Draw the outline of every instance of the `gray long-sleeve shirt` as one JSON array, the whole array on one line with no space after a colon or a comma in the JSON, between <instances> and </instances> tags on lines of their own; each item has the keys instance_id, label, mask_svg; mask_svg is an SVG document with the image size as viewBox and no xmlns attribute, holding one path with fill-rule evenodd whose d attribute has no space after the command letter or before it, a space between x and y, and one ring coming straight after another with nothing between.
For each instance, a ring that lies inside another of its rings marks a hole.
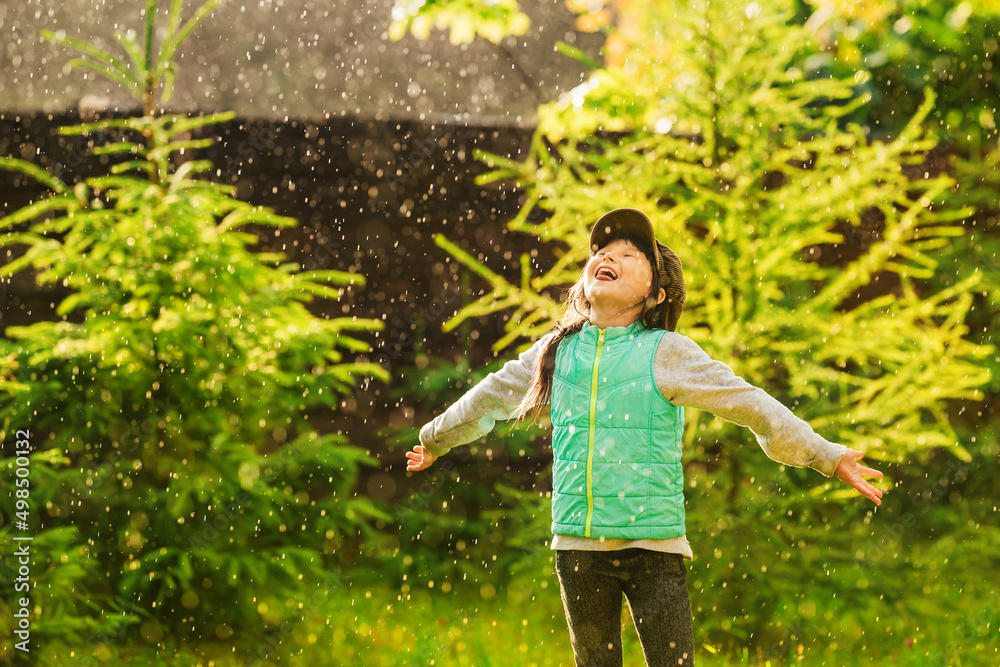
<instances>
[{"instance_id":1,"label":"gray long-sleeve shirt","mask_svg":"<svg viewBox=\"0 0 1000 667\"><path fill-rule=\"evenodd\" d=\"M654 357L654 377L658 390L673 404L707 411L731 422L751 428L764 452L772 459L792 467L810 467L828 477L833 475L847 448L827 441L773 397L739 377L725 364L711 359L695 342L683 335L668 331L663 335ZM496 422L510 419L529 387L536 359L552 333L538 341L516 359L508 362L498 371L490 374L444 412L422 428L419 436L421 444L433 454L440 456L452 448L474 441L492 430ZM678 553L691 557L690 548L683 537L666 540L602 540L556 535L551 547L599 550L626 548L634 546Z\"/></svg>"}]
</instances>

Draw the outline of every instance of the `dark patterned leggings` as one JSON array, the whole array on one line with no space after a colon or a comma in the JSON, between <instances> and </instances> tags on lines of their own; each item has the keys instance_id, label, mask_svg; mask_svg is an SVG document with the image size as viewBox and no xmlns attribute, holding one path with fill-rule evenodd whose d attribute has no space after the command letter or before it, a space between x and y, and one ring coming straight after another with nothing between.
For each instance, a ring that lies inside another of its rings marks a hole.
<instances>
[{"instance_id":1,"label":"dark patterned leggings","mask_svg":"<svg viewBox=\"0 0 1000 667\"><path fill-rule=\"evenodd\" d=\"M651 667L682 665L688 667L694 664L692 623L686 580L686 569L681 555L633 548L615 551L557 550L555 562L577 667L618 667L622 666L621 609L623 593L627 600L647 664Z\"/></svg>"}]
</instances>

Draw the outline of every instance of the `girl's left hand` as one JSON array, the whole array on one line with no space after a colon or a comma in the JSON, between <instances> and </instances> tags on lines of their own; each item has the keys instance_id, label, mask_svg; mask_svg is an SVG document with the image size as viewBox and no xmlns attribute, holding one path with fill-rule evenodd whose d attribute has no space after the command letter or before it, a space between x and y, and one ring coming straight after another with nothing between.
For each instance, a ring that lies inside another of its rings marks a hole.
<instances>
[{"instance_id":1,"label":"girl's left hand","mask_svg":"<svg viewBox=\"0 0 1000 667\"><path fill-rule=\"evenodd\" d=\"M862 495L873 501L876 505L880 505L883 492L864 479L864 477L882 478L884 473L861 465L857 462L863 457L863 452L857 450L849 449L842 458L835 472L837 478L856 489Z\"/></svg>"}]
</instances>

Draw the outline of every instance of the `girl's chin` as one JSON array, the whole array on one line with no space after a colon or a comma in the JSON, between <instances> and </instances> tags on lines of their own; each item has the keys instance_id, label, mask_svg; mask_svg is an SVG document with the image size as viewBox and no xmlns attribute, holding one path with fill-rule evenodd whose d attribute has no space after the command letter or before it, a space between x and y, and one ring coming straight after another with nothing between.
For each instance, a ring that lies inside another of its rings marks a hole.
<instances>
[{"instance_id":1,"label":"girl's chin","mask_svg":"<svg viewBox=\"0 0 1000 667\"><path fill-rule=\"evenodd\" d=\"M613 310L619 310L630 307L642 298L639 297L630 299L614 293L605 292L601 290L594 290L584 295L593 308L610 311Z\"/></svg>"},{"instance_id":2,"label":"girl's chin","mask_svg":"<svg viewBox=\"0 0 1000 667\"><path fill-rule=\"evenodd\" d=\"M619 297L617 286L614 282L608 281L595 281L585 288L585 294L594 296L598 298L610 298Z\"/></svg>"}]
</instances>

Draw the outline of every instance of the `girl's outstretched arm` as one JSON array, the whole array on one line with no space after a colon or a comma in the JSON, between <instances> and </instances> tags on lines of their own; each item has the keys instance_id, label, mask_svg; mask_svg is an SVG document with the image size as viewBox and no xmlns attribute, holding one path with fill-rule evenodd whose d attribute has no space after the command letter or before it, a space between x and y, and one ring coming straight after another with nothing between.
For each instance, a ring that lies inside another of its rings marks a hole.
<instances>
[{"instance_id":1,"label":"girl's outstretched arm","mask_svg":"<svg viewBox=\"0 0 1000 667\"><path fill-rule=\"evenodd\" d=\"M406 453L407 460L407 471L421 471L431 466L438 457L433 454L427 449L421 445L416 445L413 450Z\"/></svg>"},{"instance_id":2,"label":"girl's outstretched arm","mask_svg":"<svg viewBox=\"0 0 1000 667\"><path fill-rule=\"evenodd\" d=\"M669 333L664 335L657 351L655 374L657 385L666 399L674 403L708 411L727 420L751 429L765 453L771 458L786 465L812 468L828 477L835 476L878 505L883 494L863 477L883 477L881 472L857 464L863 453L826 440L774 398L735 375L727 365L711 359L694 341L682 335Z\"/></svg>"},{"instance_id":3,"label":"girl's outstretched arm","mask_svg":"<svg viewBox=\"0 0 1000 667\"><path fill-rule=\"evenodd\" d=\"M849 449L841 460L834 475L846 484L854 488L862 495L873 501L876 505L880 505L883 492L864 479L866 477L883 478L883 473L859 464L858 461L864 456L862 451Z\"/></svg>"},{"instance_id":4,"label":"girl's outstretched arm","mask_svg":"<svg viewBox=\"0 0 1000 667\"><path fill-rule=\"evenodd\" d=\"M409 471L421 470L432 464L435 459L455 447L469 443L489 433L498 421L511 419L530 385L537 356L553 334L547 334L515 359L509 361L498 371L491 373L435 419L421 427L419 435L420 445L407 454Z\"/></svg>"}]
</instances>

